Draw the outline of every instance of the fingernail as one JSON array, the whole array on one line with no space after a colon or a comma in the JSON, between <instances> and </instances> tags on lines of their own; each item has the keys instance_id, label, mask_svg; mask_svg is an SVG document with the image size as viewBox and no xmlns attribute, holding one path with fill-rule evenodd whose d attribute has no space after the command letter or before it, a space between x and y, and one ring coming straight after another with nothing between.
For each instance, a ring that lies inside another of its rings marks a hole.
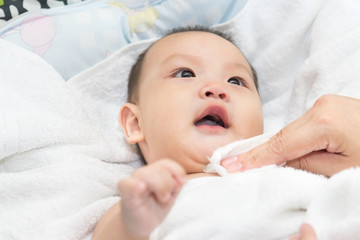
<instances>
[{"instance_id":1,"label":"fingernail","mask_svg":"<svg viewBox=\"0 0 360 240\"><path fill-rule=\"evenodd\" d=\"M230 157L232 158L228 158L221 161L221 165L224 166L229 166L233 164L237 161L237 157Z\"/></svg>"}]
</instances>

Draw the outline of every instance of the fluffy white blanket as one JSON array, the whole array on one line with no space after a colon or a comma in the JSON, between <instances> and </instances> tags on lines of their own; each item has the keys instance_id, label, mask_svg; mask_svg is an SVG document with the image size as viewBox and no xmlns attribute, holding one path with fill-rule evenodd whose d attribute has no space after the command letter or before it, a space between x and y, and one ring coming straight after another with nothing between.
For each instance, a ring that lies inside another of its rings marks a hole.
<instances>
[{"instance_id":1,"label":"fluffy white blanket","mask_svg":"<svg viewBox=\"0 0 360 240\"><path fill-rule=\"evenodd\" d=\"M360 168L346 170L334 175L331 179L299 170L272 165L240 173L228 174L220 164L220 160L246 151L267 140L273 134L265 134L253 138L239 141L220 148L214 152L207 167L207 172L216 172L223 177L206 177L190 180L179 194L174 206L165 220L151 235L151 240L162 239L212 239L216 240L247 239L287 239L292 235L298 232L300 225L304 222L310 223L315 229L319 239L358 239L360 235L359 227L360 221L360 208L358 204L360 200Z\"/></svg>"},{"instance_id":2,"label":"fluffy white blanket","mask_svg":"<svg viewBox=\"0 0 360 240\"><path fill-rule=\"evenodd\" d=\"M110 206L120 199L116 190L116 182L130 173L140 163L135 150L126 144L117 126L117 114L126 97L126 80L129 69L135 58L151 41L128 46L94 67L66 82L46 63L31 53L1 41L0 43L0 239L85 239L89 237L97 221ZM236 41L256 68L260 79L260 93L262 97L266 131L275 131L305 112L321 94L334 93L360 98L360 69L357 64L360 60L360 3L356 0L314 0L310 1L294 0L251 0L233 21L215 28L232 33ZM248 210L240 207L242 221L237 219L242 227L237 230L230 227L228 233L220 230L213 232L229 240L232 230L238 236L266 238L284 237L296 230L301 221L306 220L313 224L320 239L353 239L359 236L358 206L353 202L358 200L358 170L347 170L328 180L309 174L288 169L271 167L220 178L195 179L186 186L178 201L188 198L182 212L184 219L193 212L200 211L207 217L206 225L187 224L165 229L174 229L174 239L179 239L175 233L192 233L196 227L203 233L212 232L213 225L222 226L227 225L229 205L228 192L236 193L240 202L249 206ZM212 208L201 209L198 199L207 199L213 203ZM204 186L204 194L212 194L206 198L196 195L198 186ZM223 211L227 218L220 219L216 214ZM292 222L287 226L286 217ZM192 239L200 239L195 234Z\"/></svg>"},{"instance_id":3,"label":"fluffy white blanket","mask_svg":"<svg viewBox=\"0 0 360 240\"><path fill-rule=\"evenodd\" d=\"M0 46L1 55L0 60L0 165L0 239L6 240L31 239L37 240L46 239L83 239L92 232L93 227L101 214L112 204L119 200L116 189L116 183L119 178L125 176L131 172L132 168L124 164L114 164L103 161L109 159L111 151L103 137L92 125L87 114L69 86L51 67L40 58L24 50L1 41Z\"/></svg>"}]
</instances>

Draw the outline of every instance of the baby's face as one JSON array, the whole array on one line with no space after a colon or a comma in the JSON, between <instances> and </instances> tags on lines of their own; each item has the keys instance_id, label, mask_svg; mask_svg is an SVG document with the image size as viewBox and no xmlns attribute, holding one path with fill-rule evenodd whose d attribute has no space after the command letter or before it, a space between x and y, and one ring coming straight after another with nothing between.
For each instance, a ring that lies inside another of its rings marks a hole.
<instances>
[{"instance_id":1,"label":"baby's face","mask_svg":"<svg viewBox=\"0 0 360 240\"><path fill-rule=\"evenodd\" d=\"M201 172L208 162L207 158L217 148L237 140L243 139L258 135L263 133L263 119L260 99L254 83L250 66L241 52L231 43L215 34L204 32L184 32L170 35L162 39L151 47L145 57L140 78L138 106L140 114L139 121L144 137L144 141L138 143L148 163L164 158L170 158L180 163L186 169L188 173Z\"/></svg>"}]
</instances>

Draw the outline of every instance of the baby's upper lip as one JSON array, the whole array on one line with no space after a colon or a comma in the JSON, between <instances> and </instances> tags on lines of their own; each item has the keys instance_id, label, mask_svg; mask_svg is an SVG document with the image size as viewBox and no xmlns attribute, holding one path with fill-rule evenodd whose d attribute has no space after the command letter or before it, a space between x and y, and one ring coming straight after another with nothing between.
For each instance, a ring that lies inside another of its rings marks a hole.
<instances>
[{"instance_id":1,"label":"baby's upper lip","mask_svg":"<svg viewBox=\"0 0 360 240\"><path fill-rule=\"evenodd\" d=\"M215 122L220 126L224 127L226 130L229 126L228 117L226 110L223 106L219 105L211 105L207 107L206 107L196 119L195 118L194 125L200 125L201 121L206 118L209 119L213 120Z\"/></svg>"}]
</instances>

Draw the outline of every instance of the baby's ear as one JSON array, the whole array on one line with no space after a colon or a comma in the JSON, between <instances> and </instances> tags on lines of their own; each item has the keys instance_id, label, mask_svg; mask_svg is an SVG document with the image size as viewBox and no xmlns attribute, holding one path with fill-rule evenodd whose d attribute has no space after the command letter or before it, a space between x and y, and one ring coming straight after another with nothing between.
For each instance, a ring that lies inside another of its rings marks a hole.
<instances>
[{"instance_id":1,"label":"baby's ear","mask_svg":"<svg viewBox=\"0 0 360 240\"><path fill-rule=\"evenodd\" d=\"M138 106L134 104L130 103L125 103L127 104L124 104L120 111L119 117L118 120L126 137L126 140L131 144L133 144L144 141L144 135L141 128L139 120L140 114Z\"/></svg>"}]
</instances>

